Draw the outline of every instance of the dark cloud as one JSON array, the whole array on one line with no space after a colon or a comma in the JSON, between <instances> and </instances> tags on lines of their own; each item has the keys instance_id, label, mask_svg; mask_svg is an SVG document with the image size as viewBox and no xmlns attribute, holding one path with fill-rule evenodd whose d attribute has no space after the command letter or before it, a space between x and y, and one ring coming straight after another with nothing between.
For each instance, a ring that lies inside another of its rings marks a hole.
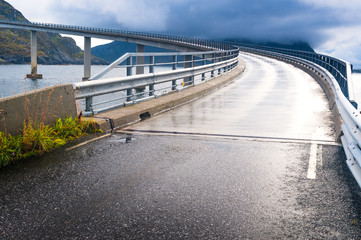
<instances>
[{"instance_id":1,"label":"dark cloud","mask_svg":"<svg viewBox=\"0 0 361 240\"><path fill-rule=\"evenodd\" d=\"M200 0L192 4L175 4L171 5L171 14L167 24L167 30L172 33L215 38L246 38L255 40L276 41L281 41L283 42L300 40L318 44L321 41L322 35L318 30L325 25L329 27L329 22L319 10L312 10L308 6L297 1L284 0L268 1L256 1L233 0L219 1L214 4L204 0Z\"/></svg>"},{"instance_id":2,"label":"dark cloud","mask_svg":"<svg viewBox=\"0 0 361 240\"><path fill-rule=\"evenodd\" d=\"M317 0L223 0L131 0L76 0L47 0L46 4L42 4L42 0L32 0L37 7L35 19L41 18L40 12L44 14L43 20L50 19L60 23L88 26L152 32L217 39L232 38L238 38L261 41L276 41L281 42L306 41L313 47L327 53L347 59L351 59L361 65L361 52L352 50L360 47L361 39L357 34L361 29L361 3L357 0L350 0L347 4L334 0L323 1ZM23 0L12 0L20 9L24 7L24 13L32 20L31 15L35 12L30 8L24 6L32 6L28 2L24 3Z\"/></svg>"},{"instance_id":3,"label":"dark cloud","mask_svg":"<svg viewBox=\"0 0 361 240\"><path fill-rule=\"evenodd\" d=\"M106 27L128 29L140 31L154 31L179 35L194 36L219 39L226 38L246 38L260 40L289 41L300 40L312 42L317 42L322 36L318 33L318 29L330 24L325 15L317 10L313 10L309 6L294 0L256 0L252 1L238 0L226 0L220 1L198 0L196 1L185 0L181 1L153 1L153 3L162 2L166 4L167 11L159 12L155 8L154 15L137 24L132 24L135 20L151 9L141 9L142 4L134 4L133 7L139 7L139 15L130 15L120 19L115 10L114 12L101 6L94 6L81 8L70 5L63 5L56 2L53 3L53 12L58 19L69 24L91 25L97 27ZM165 15L163 19L165 27L160 28L150 24L154 18L158 18L161 14ZM121 8L121 6L114 6L114 9ZM95 1L94 5L99 3L99 1ZM118 1L121 4L125 1ZM120 11L119 14L125 14Z\"/></svg>"},{"instance_id":4,"label":"dark cloud","mask_svg":"<svg viewBox=\"0 0 361 240\"><path fill-rule=\"evenodd\" d=\"M321 9L299 0L224 0L220 1L200 0L176 0L172 1L154 0L150 3L144 0L122 1L124 0L111 1L111 8L105 2L98 0L78 1L72 5L70 1L51 1L51 11L59 21L63 23L99 27L116 28L139 31L148 31L179 35L192 36L217 39L232 38L241 38L255 40L288 42L293 41L306 41L315 46L321 45L326 36L321 30L328 27L342 24L338 18L333 15L329 8Z\"/></svg>"}]
</instances>

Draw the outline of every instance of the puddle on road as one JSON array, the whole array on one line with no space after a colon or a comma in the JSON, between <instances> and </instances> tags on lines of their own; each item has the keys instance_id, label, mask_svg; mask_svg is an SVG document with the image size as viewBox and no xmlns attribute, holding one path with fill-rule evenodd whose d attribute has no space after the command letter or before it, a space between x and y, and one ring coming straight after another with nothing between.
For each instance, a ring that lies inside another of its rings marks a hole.
<instances>
[{"instance_id":1,"label":"puddle on road","mask_svg":"<svg viewBox=\"0 0 361 240\"><path fill-rule=\"evenodd\" d=\"M133 136L132 134L125 134L127 135L121 134L122 135L117 134L113 134L113 136L112 134L108 141L112 142L129 143L134 142L132 141L136 140Z\"/></svg>"}]
</instances>

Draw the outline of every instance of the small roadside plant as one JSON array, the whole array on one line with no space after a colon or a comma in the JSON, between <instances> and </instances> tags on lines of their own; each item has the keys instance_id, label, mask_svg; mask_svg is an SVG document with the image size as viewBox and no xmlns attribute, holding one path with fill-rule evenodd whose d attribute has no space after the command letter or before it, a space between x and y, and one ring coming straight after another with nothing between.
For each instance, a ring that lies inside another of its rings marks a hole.
<instances>
[{"instance_id":1,"label":"small roadside plant","mask_svg":"<svg viewBox=\"0 0 361 240\"><path fill-rule=\"evenodd\" d=\"M97 124L92 120L84 120L80 118L67 118L63 120L59 118L54 125L50 126L42 124L37 125L30 121L24 124L23 130L21 135L14 136L0 131L0 168L5 166L18 160L26 158L31 156L40 155L46 152L48 152L67 143L68 142L90 133L97 133L102 132L97 126Z\"/></svg>"}]
</instances>

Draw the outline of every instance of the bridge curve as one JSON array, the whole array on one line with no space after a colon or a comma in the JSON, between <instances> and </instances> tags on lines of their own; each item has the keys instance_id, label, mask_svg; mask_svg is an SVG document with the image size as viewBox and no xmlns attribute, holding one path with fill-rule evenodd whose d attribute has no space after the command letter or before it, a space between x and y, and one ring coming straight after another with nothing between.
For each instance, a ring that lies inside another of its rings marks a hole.
<instances>
[{"instance_id":1,"label":"bridge curve","mask_svg":"<svg viewBox=\"0 0 361 240\"><path fill-rule=\"evenodd\" d=\"M273 58L293 64L313 74L322 81L332 101L332 110L337 109L343 135L341 139L347 158L347 164L361 186L360 116L351 98L349 73L351 66L342 60L317 54L256 46L243 46L243 51L271 57L271 59L243 53L241 55L248 63L248 72L227 87L187 106L143 122L111 135L104 135L97 143L85 142L62 151L55 152L50 159L42 158L40 163L34 162L1 174L4 181L2 206L5 206L2 225L8 227L1 233L3 237L16 238L22 234L36 238L43 238L53 234L57 236L94 236L92 230L107 236L130 238L139 235L157 238L171 234L171 238L189 237L194 238L238 238L242 235L253 238L274 238L289 237L316 238L321 236L313 232L317 219L317 229L323 231L325 238L353 238L360 235L359 225L349 223L355 215L348 215L349 211L356 212L346 178L340 179L338 159L345 157L332 133L330 112L319 86L305 73ZM186 69L174 69L170 72L155 74L152 70L155 55L150 55L149 74L114 79L98 80L75 84L80 97L91 97L107 91L132 90L137 87L149 86L149 94L154 93L154 84L168 82L178 78L184 78L182 84L194 85L193 77L200 76L199 81L204 81L206 72L212 78L216 75L226 75L238 65L238 48L227 51L199 52L193 53L190 60L184 59L183 64L199 61L200 65L195 64ZM315 180L315 168L323 164L319 157L329 157L319 178ZM336 199L334 192L347 192L346 196ZM200 40L191 40L191 45L203 45ZM91 219L92 228L83 224ZM217 45L216 49L222 49L222 42ZM187 138L173 137L182 134ZM28 29L36 32L41 28ZM45 196L39 199L33 196ZM173 66L178 63L171 61Z\"/></svg>"},{"instance_id":2,"label":"bridge curve","mask_svg":"<svg viewBox=\"0 0 361 240\"><path fill-rule=\"evenodd\" d=\"M4 210L0 221L5 230L0 233L5 238L81 238L97 236L126 239L137 237L156 239L236 239L303 238L307 239L328 238L358 238L361 231L358 224L350 224L350 219L360 219L347 180L353 180L344 176L338 160L344 156L341 148L328 133L332 131L329 125L331 121L327 103L321 89L308 74L286 63L255 55L241 54L248 66L247 72L224 88L196 101L167 113L105 136L95 142L85 142L50 154L0 173L3 182L1 203ZM313 165L318 171L315 177ZM317 131L320 126L325 131Z\"/></svg>"},{"instance_id":3,"label":"bridge curve","mask_svg":"<svg viewBox=\"0 0 361 240\"><path fill-rule=\"evenodd\" d=\"M134 43L177 51L183 52L205 50L226 49L230 49L230 45L216 41L212 41L204 39L176 36L130 31L86 27L66 25L56 24L10 21L0 20L0 28L9 28L34 31L38 31L56 33L65 34L110 40Z\"/></svg>"},{"instance_id":4,"label":"bridge curve","mask_svg":"<svg viewBox=\"0 0 361 240\"><path fill-rule=\"evenodd\" d=\"M153 64L154 56L150 56L151 63L149 67L149 76L144 75L140 77L112 80L107 83L124 85L125 80L129 86L117 89L127 90L127 100L130 100L129 95L134 96L131 92L134 87L132 81L148 79L144 82L139 84L135 87L143 87L149 84L149 95L152 96L154 89L154 84L158 79L158 83L171 80L173 85L177 85L173 80L177 78L177 74L185 79L184 83L194 84L193 79L195 75L201 74L201 80L205 79L205 73L209 71L212 79L216 70L220 74L222 68L225 73L238 65L238 50L269 56L298 64L321 76L324 83L324 90L329 92L333 103L337 105L337 120L344 135L341 137L347 157L347 163L359 184L361 187L361 133L359 129L361 128L361 120L358 113L353 91L352 80L352 65L345 61L333 57L315 53L268 47L243 44L239 44L239 48L235 47L233 43L228 43L189 38L134 32L90 28L39 23L31 23L4 21L0 19L0 27L5 28L15 28L29 30L31 31L31 46L32 72L31 76L37 77L36 60L37 56L36 43L37 45L36 31L45 31L79 35L84 37L84 80L89 80L90 76L91 37L95 37L125 41L132 41L136 43L140 46L144 44L166 48L172 45L185 51L184 58L184 68L192 68L189 70L173 72L176 74L155 75L153 72ZM217 50L221 50L221 53L212 52L212 58L207 58L207 54L198 53L190 56L185 53L195 49L203 51L208 49ZM203 55L201 60L204 66L210 60L212 64L202 67L195 67L195 60L199 54ZM92 95L88 95L86 105L88 110L92 111L92 103L89 98ZM90 92L95 91L91 87L100 83L86 84L90 88ZM141 55L139 59L140 67L145 64ZM128 57L130 68L135 67L131 63L131 58ZM173 66L177 66L177 61L172 61ZM142 69L139 73L145 73ZM144 50L143 46L138 48ZM171 90L176 90L173 86Z\"/></svg>"},{"instance_id":5,"label":"bridge curve","mask_svg":"<svg viewBox=\"0 0 361 240\"><path fill-rule=\"evenodd\" d=\"M153 133L161 133L208 136L214 136L258 140L284 141L310 143L333 144L337 141L333 126L332 115L322 89L312 77L300 69L284 62L248 53L241 53L240 57L244 60L247 67L244 73L227 86L211 94L191 103L153 118L127 129L134 132Z\"/></svg>"},{"instance_id":6,"label":"bridge curve","mask_svg":"<svg viewBox=\"0 0 361 240\"><path fill-rule=\"evenodd\" d=\"M88 80L91 76L91 38L97 38L118 41L137 43L137 52L144 52L144 45L167 49L175 51L186 52L217 50L225 50L238 49L229 44L220 42L194 38L174 36L141 32L107 29L85 27L44 23L22 22L4 20L0 20L0 28L11 28L31 31L31 73L26 76L32 79L42 78L42 75L37 73L37 31L57 33L75 35L84 37L84 73L83 80Z\"/></svg>"}]
</instances>

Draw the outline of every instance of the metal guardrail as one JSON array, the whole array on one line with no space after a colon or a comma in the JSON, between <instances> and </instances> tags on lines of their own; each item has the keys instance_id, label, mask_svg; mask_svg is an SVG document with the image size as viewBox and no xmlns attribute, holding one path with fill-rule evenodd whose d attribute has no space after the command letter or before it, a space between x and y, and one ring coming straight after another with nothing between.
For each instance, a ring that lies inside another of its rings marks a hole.
<instances>
[{"instance_id":1,"label":"metal guardrail","mask_svg":"<svg viewBox=\"0 0 361 240\"><path fill-rule=\"evenodd\" d=\"M345 83L348 83L348 86L352 86L351 73L351 67L349 63L332 57L327 57L327 59L322 55L315 53L306 53L301 51L297 51L285 49L277 49L266 47L262 47L253 48L249 46L241 46L240 49L246 51L283 59L307 66L324 77L332 89L335 97L335 103L338 109L343 122L341 127L344 135L341 138L342 144L347 158L346 162L358 184L361 188L361 131L361 112L358 112L354 104L350 100L345 93ZM340 87L340 82L344 83L344 87ZM303 54L301 59L298 54ZM321 55L323 59L319 59Z\"/></svg>"},{"instance_id":2,"label":"metal guardrail","mask_svg":"<svg viewBox=\"0 0 361 240\"><path fill-rule=\"evenodd\" d=\"M181 90L190 86L199 84L208 80L216 76L229 71L238 65L239 50L225 50L223 51L195 52L176 53L126 53L88 81L75 83L76 99L86 99L84 115L91 115L116 108L132 104L172 92ZM100 79L113 69L120 67L126 69L126 76L114 78ZM93 97L110 94L117 92L125 92L111 99L108 97L102 101L94 102ZM133 70L138 67L148 68L148 73L136 75L132 75ZM144 57L147 63L139 65L133 63L135 57ZM153 70L158 66L167 66L173 70L158 72ZM96 108L97 106L107 104L107 106L102 108Z\"/></svg>"}]
</instances>

